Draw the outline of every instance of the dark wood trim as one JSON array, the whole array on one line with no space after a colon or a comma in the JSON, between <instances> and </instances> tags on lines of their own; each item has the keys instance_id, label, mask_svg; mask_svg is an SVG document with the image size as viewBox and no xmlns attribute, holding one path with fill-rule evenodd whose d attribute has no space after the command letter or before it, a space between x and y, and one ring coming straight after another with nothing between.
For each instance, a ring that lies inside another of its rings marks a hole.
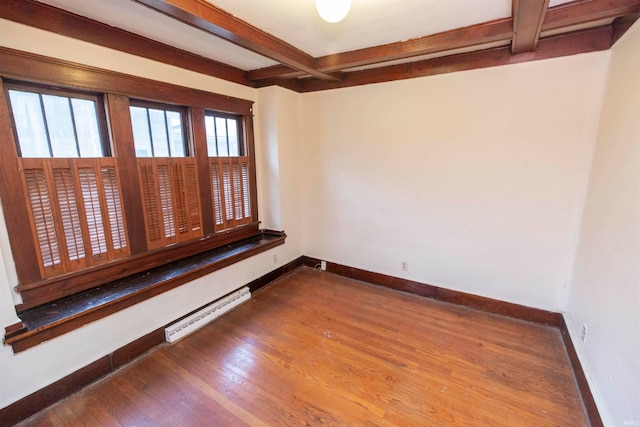
<instances>
[{"instance_id":1,"label":"dark wood trim","mask_svg":"<svg viewBox=\"0 0 640 427\"><path fill-rule=\"evenodd\" d=\"M197 0L136 0L151 8L188 24L204 30L285 64L254 70L247 72L83 17L33 0L7 0L0 3L0 17L85 41L249 86L258 87L277 85L299 92L308 91L293 77L316 76L319 80L336 81L346 78L344 74L335 71L439 52L444 53L464 47L480 46L497 41L507 42L513 40L513 19L507 18L409 40L315 58L210 4ZM550 8L544 17L541 31L543 36L550 32L566 32L578 25L587 25L603 20L625 17L635 21L640 10L640 0L577 0ZM628 19L615 25L614 42L630 25ZM405 73L389 74L386 81L408 78ZM442 63L446 67L446 58L452 57L452 71L458 71L458 59L447 55ZM518 3L527 4L546 0L518 0ZM325 89L355 85L351 83L344 85L326 85ZM516 23L516 40L523 29ZM535 26L531 23L526 25L530 36ZM519 58L518 62L540 58ZM566 53L559 52L554 56L561 56Z\"/></svg>"},{"instance_id":2,"label":"dark wood trim","mask_svg":"<svg viewBox=\"0 0 640 427\"><path fill-rule=\"evenodd\" d=\"M5 327L5 338L10 337L24 333L28 330L25 324L21 321L14 324Z\"/></svg>"},{"instance_id":3,"label":"dark wood trim","mask_svg":"<svg viewBox=\"0 0 640 427\"><path fill-rule=\"evenodd\" d=\"M164 342L164 329L160 328L120 348L96 361L26 397L19 400L0 410L0 419L4 425L11 425L19 422L35 414L41 410L63 399L136 358ZM597 427L603 424L567 328L566 319L560 314L552 313L560 317L553 316L554 326L560 329L563 341L567 351L585 407L586 412L592 426ZM247 284L253 293L282 276L304 265L314 268L321 260L312 257L302 256L279 268ZM328 262L328 271L340 274L340 269L334 271L334 267L348 268L348 272L358 272L363 270L352 269ZM353 275L341 274L359 280L363 280ZM405 280L385 276L390 279ZM525 320L531 320L529 316L525 316ZM417 283L420 286L430 286ZM399 288L391 286L394 290Z\"/></svg>"},{"instance_id":4,"label":"dark wood trim","mask_svg":"<svg viewBox=\"0 0 640 427\"><path fill-rule=\"evenodd\" d=\"M19 313L31 308L50 302L64 296L70 295L116 280L144 271L157 266L161 263L169 263L240 240L260 235L257 222L246 226L242 226L227 232L222 232L217 235L209 236L201 239L165 247L101 265L45 280L41 280L30 283L22 283L16 286L23 300L16 308Z\"/></svg>"},{"instance_id":5,"label":"dark wood trim","mask_svg":"<svg viewBox=\"0 0 640 427\"><path fill-rule=\"evenodd\" d=\"M0 410L0 426L13 425L33 415L51 405L67 397L151 350L165 341L164 328L159 328L143 336L90 364L26 397L19 400ZM303 265L303 257L300 257L276 269L247 284L252 293Z\"/></svg>"},{"instance_id":6,"label":"dark wood trim","mask_svg":"<svg viewBox=\"0 0 640 427\"><path fill-rule=\"evenodd\" d=\"M560 329L564 345L566 349L579 391L581 395L586 414L589 420L591 427L602 427L604 425L594 399L578 356L568 329L566 320L563 315L561 319Z\"/></svg>"},{"instance_id":7,"label":"dark wood trim","mask_svg":"<svg viewBox=\"0 0 640 427\"><path fill-rule=\"evenodd\" d=\"M257 174L256 161L255 138L253 123L253 115L244 117L244 131L245 149L249 152L247 153L251 165L254 165L250 170L250 188L256 189L256 191L252 191L250 195L250 208L252 221L258 221Z\"/></svg>"},{"instance_id":8,"label":"dark wood trim","mask_svg":"<svg viewBox=\"0 0 640 427\"><path fill-rule=\"evenodd\" d=\"M9 426L24 420L89 385L164 342L164 328L161 328L139 338L128 344L45 387L19 400L0 410L0 426Z\"/></svg>"},{"instance_id":9,"label":"dark wood trim","mask_svg":"<svg viewBox=\"0 0 640 427\"><path fill-rule=\"evenodd\" d=\"M226 80L248 86L252 86L252 82L247 77L245 71L150 39L48 5L31 0L3 0L0 4L0 17L26 25L120 51Z\"/></svg>"},{"instance_id":10,"label":"dark wood trim","mask_svg":"<svg viewBox=\"0 0 640 427\"><path fill-rule=\"evenodd\" d=\"M248 283L243 287L248 287L252 295L259 290L270 284L281 277L303 266L303 257L301 256L292 261ZM177 323L186 318L202 310L211 305L210 301L175 320L171 323ZM233 291L226 295L219 298L221 299L236 291Z\"/></svg>"},{"instance_id":11,"label":"dark wood trim","mask_svg":"<svg viewBox=\"0 0 640 427\"><path fill-rule=\"evenodd\" d=\"M201 108L190 108L190 112L189 116L192 139L195 151L195 156L197 164L198 182L200 194L201 214L201 222L204 236L215 233L214 227L215 221L212 207L213 205L213 199L210 168L205 125L205 110Z\"/></svg>"},{"instance_id":12,"label":"dark wood trim","mask_svg":"<svg viewBox=\"0 0 640 427\"><path fill-rule=\"evenodd\" d=\"M304 265L304 257L301 256L286 264L264 275L259 278L254 280L247 285L252 293L254 293L269 284L292 271L296 270Z\"/></svg>"},{"instance_id":13,"label":"dark wood trim","mask_svg":"<svg viewBox=\"0 0 640 427\"><path fill-rule=\"evenodd\" d=\"M157 346L165 342L165 336L164 327L155 330L112 352L110 356L112 370L115 370L137 358Z\"/></svg>"},{"instance_id":14,"label":"dark wood trim","mask_svg":"<svg viewBox=\"0 0 640 427\"><path fill-rule=\"evenodd\" d=\"M613 32L612 43L616 43L631 27L640 17L640 13L636 13L621 17L615 19L612 24L613 26Z\"/></svg>"},{"instance_id":15,"label":"dark wood trim","mask_svg":"<svg viewBox=\"0 0 640 427\"><path fill-rule=\"evenodd\" d=\"M523 30L529 34L527 43L530 48L522 51L531 51L535 45L533 36L545 31L555 31L604 19L612 19L640 12L640 0L580 0L556 6L547 10L548 1L543 0L545 7L540 9L540 0L518 0L524 5L539 9L530 17L530 10L520 14L526 22L520 24L509 18L484 23L409 40L315 58L315 68L322 71L329 72L429 54L450 51L465 47L480 46L493 42L508 41L514 39L514 29L521 34ZM280 79L288 79L305 76L305 73L282 65L248 71L249 79L256 81L257 86L271 85ZM513 53L522 53L517 48ZM528 20L535 17L535 22Z\"/></svg>"},{"instance_id":16,"label":"dark wood trim","mask_svg":"<svg viewBox=\"0 0 640 427\"><path fill-rule=\"evenodd\" d=\"M275 232L265 232L264 236L259 236L248 241L234 243L229 249L223 248L216 250L214 254L200 253L193 261L188 260L176 265L177 273L172 265L165 265L140 276L133 276L128 280L118 282L90 291L85 294L76 295L18 314L29 330L5 336L4 343L10 345L16 354L40 343L56 337L143 301L203 276L283 244L286 236Z\"/></svg>"},{"instance_id":17,"label":"dark wood trim","mask_svg":"<svg viewBox=\"0 0 640 427\"><path fill-rule=\"evenodd\" d=\"M437 300L454 304L461 305L500 315L547 325L555 327L560 327L562 314L498 300L443 288L410 280L368 271L331 262L327 262L327 271L332 273L373 284L401 291L415 294ZM320 264L320 259L304 256L304 265L314 268Z\"/></svg>"},{"instance_id":18,"label":"dark wood trim","mask_svg":"<svg viewBox=\"0 0 640 427\"><path fill-rule=\"evenodd\" d=\"M29 53L7 48L0 47L0 76L18 80L89 91L94 93L99 92L123 95L134 98L160 102L176 105L197 107L235 114L249 115L252 109L253 101L208 92L200 90L130 75L39 55Z\"/></svg>"},{"instance_id":19,"label":"dark wood trim","mask_svg":"<svg viewBox=\"0 0 640 427\"><path fill-rule=\"evenodd\" d=\"M612 25L586 30L573 33L555 36L540 40L535 51L512 55L510 47L491 49L415 62L346 73L342 81L338 82L327 82L312 78L302 79L300 83L302 92L309 92L377 83L449 73L453 72L485 68L590 52L606 50L610 48L612 43Z\"/></svg>"},{"instance_id":20,"label":"dark wood trim","mask_svg":"<svg viewBox=\"0 0 640 427\"><path fill-rule=\"evenodd\" d=\"M640 12L640 0L578 0L571 2L559 5L549 9L546 14L542 28L542 32L560 29L597 21L605 19L612 19L623 16Z\"/></svg>"},{"instance_id":21,"label":"dark wood trim","mask_svg":"<svg viewBox=\"0 0 640 427\"><path fill-rule=\"evenodd\" d=\"M418 56L501 41L510 41L513 33L513 22L511 18L506 18L426 36L415 39L335 54L317 58L314 63L318 69L328 72ZM254 80L278 78L289 78L302 76L305 74L284 66L274 66L247 72L249 77Z\"/></svg>"},{"instance_id":22,"label":"dark wood trim","mask_svg":"<svg viewBox=\"0 0 640 427\"><path fill-rule=\"evenodd\" d=\"M108 374L112 369L109 354L47 386L15 402L4 408L0 409L0 425L5 426L11 426L35 414L49 406L59 401L101 378Z\"/></svg>"},{"instance_id":23,"label":"dark wood trim","mask_svg":"<svg viewBox=\"0 0 640 427\"><path fill-rule=\"evenodd\" d=\"M545 15L548 8L549 0L512 0L513 22L514 20L513 28L512 53L516 54L535 50L540 34Z\"/></svg>"},{"instance_id":24,"label":"dark wood trim","mask_svg":"<svg viewBox=\"0 0 640 427\"><path fill-rule=\"evenodd\" d=\"M21 311L103 284L153 267L159 262L182 258L240 239L258 234L256 191L252 191L253 223L228 231L211 233L200 239L176 245L164 250L148 252L139 182L131 128L128 97L157 101L162 99L170 105L188 105L200 111L206 108L222 112L242 115L247 123L247 131L252 133L251 120L253 102L85 66L0 47L0 76L4 78L24 80L53 86L107 93L105 100L109 113L108 127L119 170L120 182L124 206L124 214L132 257L47 279L39 277L36 250L37 242L32 246L22 244L29 238L30 223L24 192L13 191L22 187L16 153L16 146L10 124L5 126L1 136L8 140L0 145L3 171L15 172L3 174L0 183L0 196L10 204L5 210L8 225L12 233L12 246L20 282L17 287L24 302L16 308ZM10 122L6 97L0 101L0 120ZM201 182L201 188L208 189L209 176ZM252 170L253 184L252 189L256 189L255 174ZM201 207L208 214L210 204ZM212 224L205 215L205 224ZM249 147L253 140L247 137Z\"/></svg>"},{"instance_id":25,"label":"dark wood trim","mask_svg":"<svg viewBox=\"0 0 640 427\"><path fill-rule=\"evenodd\" d=\"M257 88L272 86L277 86L285 88L291 90L295 92L301 92L300 83L300 79L296 78L290 78L282 79L271 78L269 79L262 79L254 81L254 86Z\"/></svg>"},{"instance_id":26,"label":"dark wood trim","mask_svg":"<svg viewBox=\"0 0 640 427\"><path fill-rule=\"evenodd\" d=\"M40 280L40 268L38 262L38 256L35 244L26 244L22 242L33 242L31 227L25 194L22 190L23 186L17 158L17 147L14 135L9 103L2 80L0 78L0 130L0 171L0 198L7 229L20 238L10 240L10 245L18 277L22 280L35 281Z\"/></svg>"},{"instance_id":27,"label":"dark wood trim","mask_svg":"<svg viewBox=\"0 0 640 427\"><path fill-rule=\"evenodd\" d=\"M193 27L219 37L229 42L293 68L314 76L320 79L332 81L337 79L332 75L316 70L314 66L314 58L281 40L213 5L202 1L194 0L134 0L154 10Z\"/></svg>"},{"instance_id":28,"label":"dark wood trim","mask_svg":"<svg viewBox=\"0 0 640 427\"><path fill-rule=\"evenodd\" d=\"M122 198L126 203L122 203L131 255L141 254L148 250L147 244L143 211L142 198L137 178L138 173L135 150L133 139L133 134L128 97L121 95L105 94L105 106L108 112L107 116L109 132L118 168L118 174Z\"/></svg>"}]
</instances>

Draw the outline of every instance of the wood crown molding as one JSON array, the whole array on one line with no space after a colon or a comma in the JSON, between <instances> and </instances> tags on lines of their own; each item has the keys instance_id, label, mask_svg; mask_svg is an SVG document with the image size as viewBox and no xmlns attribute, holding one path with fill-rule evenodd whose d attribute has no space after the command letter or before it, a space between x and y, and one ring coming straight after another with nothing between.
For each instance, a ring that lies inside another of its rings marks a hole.
<instances>
[{"instance_id":1,"label":"wood crown molding","mask_svg":"<svg viewBox=\"0 0 640 427\"><path fill-rule=\"evenodd\" d=\"M314 58L281 40L239 19L227 12L207 2L196 0L134 0L137 2L190 26L219 37L227 41L251 51L323 80L336 81L337 77L318 70L314 67Z\"/></svg>"},{"instance_id":2,"label":"wood crown molding","mask_svg":"<svg viewBox=\"0 0 640 427\"><path fill-rule=\"evenodd\" d=\"M522 34L517 43L522 43L514 53L520 53L535 50L537 37L546 31L559 31L564 28L568 31L575 26L603 20L633 15L640 12L640 0L578 0L553 7L547 10L548 1L544 0L544 8L540 4L541 0L514 0L514 11L523 22L515 22L513 18L506 18L426 36L415 39L320 57L315 59L316 68L322 71L335 71L437 53L445 53L474 46L480 46L496 42L513 42L514 32L527 33L526 37ZM270 79L286 79L305 76L304 74L289 67L281 65L248 71L248 77L253 80Z\"/></svg>"},{"instance_id":3,"label":"wood crown molding","mask_svg":"<svg viewBox=\"0 0 640 427\"><path fill-rule=\"evenodd\" d=\"M510 47L498 48L472 52L420 61L345 73L342 82L328 82L310 78L300 79L300 92L309 92L363 85L449 73L511 64L598 51L609 49L612 44L613 30L611 25L599 28L584 30L579 32L555 36L540 40L535 51L512 55Z\"/></svg>"},{"instance_id":4,"label":"wood crown molding","mask_svg":"<svg viewBox=\"0 0 640 427\"><path fill-rule=\"evenodd\" d=\"M314 58L283 41L202 0L135 0L151 9L259 54L277 60L281 65L246 71L175 48L32 0L6 0L0 3L0 17L67 36L256 88L277 85L299 92L328 89L437 74L468 69L481 68L473 64L461 65L460 49L469 49L473 53L490 51L482 49L495 44L510 45L516 60L484 61L482 67L567 55L601 49L601 41L590 42L597 47L588 48L583 38L573 39L569 31L609 20L614 27L614 42L639 18L640 0L577 0L547 9L548 0L514 0L513 17L483 23L405 41ZM576 39L584 44L574 47L564 46L544 55L527 55L538 48L538 39L546 41L552 33L557 44L557 34L567 35L566 44ZM398 60L407 60L426 55L439 55L439 58L357 71L352 68L372 66ZM427 71L433 64L437 64L438 71ZM469 56L473 63L477 62L477 56ZM495 55L495 49L485 56Z\"/></svg>"},{"instance_id":5,"label":"wood crown molding","mask_svg":"<svg viewBox=\"0 0 640 427\"><path fill-rule=\"evenodd\" d=\"M246 86L254 86L244 70L188 52L100 22L32 0L2 0L0 4L0 17L8 20L116 50L171 65L219 78Z\"/></svg>"},{"instance_id":6,"label":"wood crown molding","mask_svg":"<svg viewBox=\"0 0 640 427\"><path fill-rule=\"evenodd\" d=\"M8 48L0 47L0 77L38 84L43 84L87 91L109 93L148 100L173 104L187 105L247 116L252 114L253 101L219 94L135 76L95 67ZM164 90L159 90L160 83Z\"/></svg>"}]
</instances>

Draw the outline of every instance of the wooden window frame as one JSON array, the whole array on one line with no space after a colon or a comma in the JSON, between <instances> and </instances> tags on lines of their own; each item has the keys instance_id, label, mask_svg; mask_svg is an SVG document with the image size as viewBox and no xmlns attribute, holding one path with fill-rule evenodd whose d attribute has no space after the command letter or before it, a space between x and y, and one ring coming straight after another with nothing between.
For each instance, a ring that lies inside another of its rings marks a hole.
<instances>
[{"instance_id":1,"label":"wooden window frame","mask_svg":"<svg viewBox=\"0 0 640 427\"><path fill-rule=\"evenodd\" d=\"M4 96L8 99L10 90L14 90L33 93L89 100L93 101L96 106L96 115L102 150L102 157L113 157L113 151L109 141L103 95L99 93L94 93L87 91L81 91L70 89L62 89L40 84L28 83L20 81L7 79L4 83ZM15 141L18 141L17 129L12 126ZM20 150L20 145L16 143L17 156L22 157ZM7 102L11 118L13 114L11 103Z\"/></svg>"},{"instance_id":2,"label":"wooden window frame","mask_svg":"<svg viewBox=\"0 0 640 427\"><path fill-rule=\"evenodd\" d=\"M249 150L246 144L246 136L243 128L241 116L213 111L205 111L205 117L212 117L215 123L215 118L232 119L237 122L238 148L238 156L228 156L212 155L208 152L210 171L211 175L210 180L213 198L214 220L214 230L223 231L247 223L251 217L251 211L252 201L250 196L245 193L246 186L250 184L255 171L249 170L250 159L248 155ZM227 126L227 153L231 152L229 145L228 128ZM217 128L216 129L216 155L218 153Z\"/></svg>"},{"instance_id":3,"label":"wooden window frame","mask_svg":"<svg viewBox=\"0 0 640 427\"><path fill-rule=\"evenodd\" d=\"M141 272L227 244L260 234L258 219L252 108L253 102L105 70L4 48L0 48L0 91L3 95L0 100L0 166L3 172L0 181L0 195L19 281L16 290L22 295L23 303L16 306L18 313L45 303ZM16 140L4 84L16 81L48 87L70 93L77 91L103 95L106 116L106 127L112 154L118 161L125 220L130 240L130 257L43 280L36 263L36 249L30 245L24 245L24 240L32 241L24 191L14 191L21 188ZM220 114L230 114L242 119L242 135L251 167L250 183L251 213L250 221L238 227L221 231L214 230L213 209L202 208L202 237L172 244L164 247L150 248L146 239L144 220L129 106L138 101L163 104L184 109L186 142L191 145L188 149L194 154L199 184L201 206L212 206L212 197L209 182L209 162L204 121L205 111L210 110Z\"/></svg>"},{"instance_id":4,"label":"wooden window frame","mask_svg":"<svg viewBox=\"0 0 640 427\"><path fill-rule=\"evenodd\" d=\"M238 131L239 156L241 157L247 155L247 149L245 140L246 138L243 131L242 120L242 116L235 114L223 113L215 111L207 110L205 113L205 117L207 116L215 118L218 117L226 119L233 119L238 121L238 126L237 133ZM209 153L209 157L226 157L224 156L214 156ZM233 157L231 156L225 156L228 157Z\"/></svg>"},{"instance_id":5,"label":"wooden window frame","mask_svg":"<svg viewBox=\"0 0 640 427\"><path fill-rule=\"evenodd\" d=\"M176 112L181 115L183 139L185 146L185 156L168 156L173 158L184 157L195 157L195 153L192 133L190 130L188 117L189 113L188 108L169 104L149 101L138 99L130 99L129 102L130 107L138 107L147 109L153 109ZM163 156L146 156L145 158L161 157Z\"/></svg>"}]
</instances>

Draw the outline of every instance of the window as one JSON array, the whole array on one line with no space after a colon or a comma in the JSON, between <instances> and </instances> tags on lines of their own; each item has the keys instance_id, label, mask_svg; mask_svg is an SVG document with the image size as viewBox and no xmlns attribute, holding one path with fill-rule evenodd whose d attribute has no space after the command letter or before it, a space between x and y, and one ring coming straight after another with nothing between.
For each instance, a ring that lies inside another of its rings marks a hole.
<instances>
[{"instance_id":1,"label":"window","mask_svg":"<svg viewBox=\"0 0 640 427\"><path fill-rule=\"evenodd\" d=\"M57 299L234 242L260 234L257 213L251 101L239 99L82 66L0 51L0 192L23 303L17 308L19 312ZM24 75L33 84L9 80L3 73L13 76ZM212 152L208 151L207 131L213 135Z\"/></svg>"},{"instance_id":2,"label":"window","mask_svg":"<svg viewBox=\"0 0 640 427\"><path fill-rule=\"evenodd\" d=\"M59 157L66 158L89 157L100 157L104 156L101 132L98 123L98 98L72 96L59 92L41 93L34 88L22 87L8 90L14 121L19 143L19 152L23 158L44 158Z\"/></svg>"},{"instance_id":3,"label":"window","mask_svg":"<svg viewBox=\"0 0 640 427\"><path fill-rule=\"evenodd\" d=\"M135 149L137 157L183 157L187 155L183 126L184 120L182 111L178 110L172 110L167 107L159 108L147 107L140 103L132 104L130 109L134 139Z\"/></svg>"},{"instance_id":4,"label":"window","mask_svg":"<svg viewBox=\"0 0 640 427\"><path fill-rule=\"evenodd\" d=\"M200 202L195 159L191 157L185 157L188 153L183 125L184 121L183 111L166 106L157 106L151 107L136 101L131 105L130 110L142 195L147 241L150 248L156 248L202 236Z\"/></svg>"},{"instance_id":5,"label":"window","mask_svg":"<svg viewBox=\"0 0 640 427\"><path fill-rule=\"evenodd\" d=\"M120 258L129 254L123 211L115 159L104 156L106 149L99 123L104 122L100 114L102 110L99 98L17 85L7 85L17 142L22 183L27 196L29 218L42 277L50 277Z\"/></svg>"},{"instance_id":6,"label":"window","mask_svg":"<svg viewBox=\"0 0 640 427\"><path fill-rule=\"evenodd\" d=\"M208 112L205 119L208 152L210 157L224 157L239 156L245 153L244 147L240 138L240 121L238 117L229 116Z\"/></svg>"},{"instance_id":7,"label":"window","mask_svg":"<svg viewBox=\"0 0 640 427\"><path fill-rule=\"evenodd\" d=\"M210 159L210 168L215 224L216 230L223 230L247 223L251 221L250 172L250 158L245 155L246 150L242 136L239 117L211 112L207 112L205 119L207 142L207 148Z\"/></svg>"}]
</instances>

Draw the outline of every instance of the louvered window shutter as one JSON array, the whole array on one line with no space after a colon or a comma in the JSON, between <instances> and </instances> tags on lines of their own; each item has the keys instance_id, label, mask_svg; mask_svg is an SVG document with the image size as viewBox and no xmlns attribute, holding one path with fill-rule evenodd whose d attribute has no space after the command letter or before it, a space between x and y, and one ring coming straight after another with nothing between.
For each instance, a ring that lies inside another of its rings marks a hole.
<instances>
[{"instance_id":1,"label":"louvered window shutter","mask_svg":"<svg viewBox=\"0 0 640 427\"><path fill-rule=\"evenodd\" d=\"M127 256L129 253L115 160L111 158L99 158L97 159L20 159L23 182L29 198L29 211L42 277L46 278Z\"/></svg>"},{"instance_id":2,"label":"louvered window shutter","mask_svg":"<svg viewBox=\"0 0 640 427\"><path fill-rule=\"evenodd\" d=\"M148 245L150 249L161 247L169 244L188 240L202 236L200 205L200 197L198 187L195 158L138 158L138 164L143 202Z\"/></svg>"},{"instance_id":3,"label":"louvered window shutter","mask_svg":"<svg viewBox=\"0 0 640 427\"><path fill-rule=\"evenodd\" d=\"M45 171L44 167L30 166L26 168L22 168L24 185L29 197L29 211L36 248L39 255L39 263L41 271L41 276L44 278L53 276L64 272L61 258L56 229L56 222L53 215L54 210L51 205L51 201L48 181L45 175Z\"/></svg>"},{"instance_id":4,"label":"louvered window shutter","mask_svg":"<svg viewBox=\"0 0 640 427\"><path fill-rule=\"evenodd\" d=\"M215 220L215 232L251 222L249 157L217 157L210 159L210 168Z\"/></svg>"},{"instance_id":5,"label":"louvered window shutter","mask_svg":"<svg viewBox=\"0 0 640 427\"><path fill-rule=\"evenodd\" d=\"M69 258L70 269L73 270L86 267L86 256L84 247L80 217L74 187L73 174L71 168L57 167L53 169L54 182L56 190L62 225L64 231L66 247L68 252Z\"/></svg>"}]
</instances>

